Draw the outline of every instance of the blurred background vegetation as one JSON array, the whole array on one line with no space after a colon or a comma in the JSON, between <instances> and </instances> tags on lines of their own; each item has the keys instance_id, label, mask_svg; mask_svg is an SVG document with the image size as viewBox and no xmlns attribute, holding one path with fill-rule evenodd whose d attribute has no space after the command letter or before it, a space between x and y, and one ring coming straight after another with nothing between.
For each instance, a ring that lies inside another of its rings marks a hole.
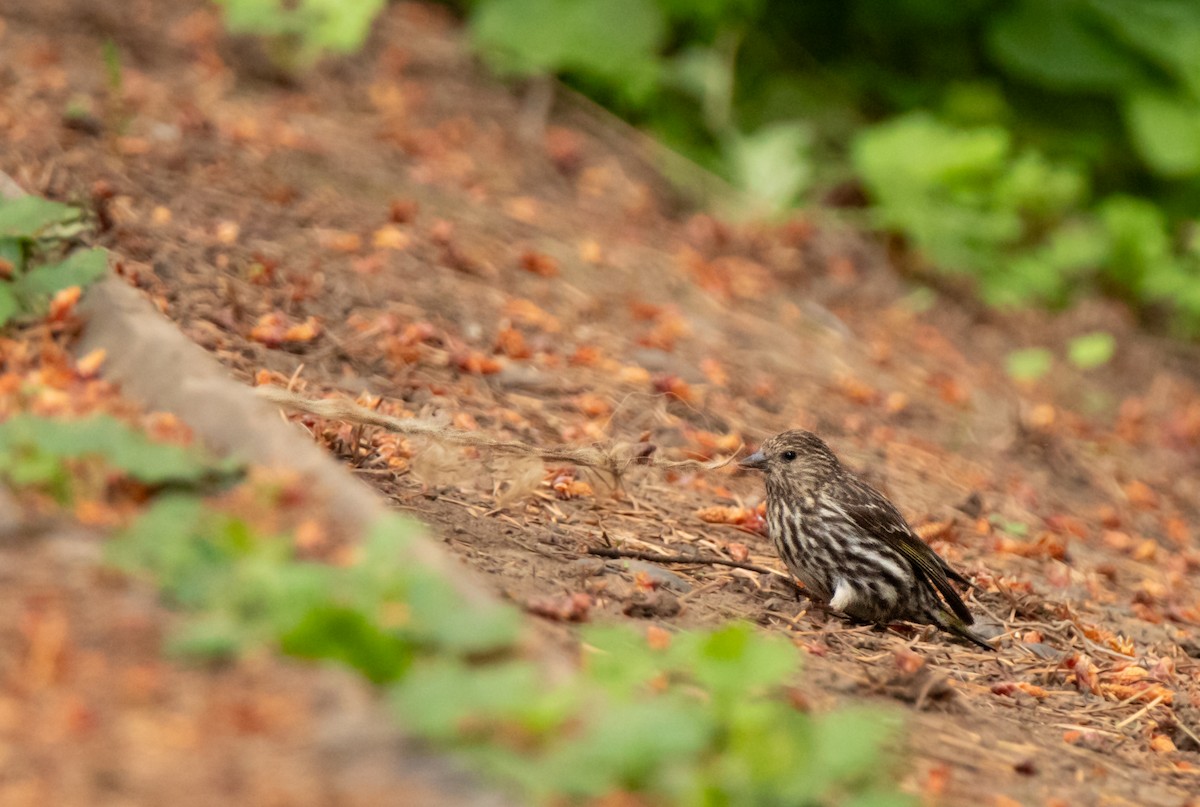
<instances>
[{"instance_id":1,"label":"blurred background vegetation","mask_svg":"<svg viewBox=\"0 0 1200 807\"><path fill-rule=\"evenodd\" d=\"M772 214L818 202L864 204L870 225L901 237L921 271L957 274L971 282L988 305L1063 307L1080 294L1101 292L1124 299L1154 328L1193 338L1200 334L1200 8L1196 0L667 0L456 0L479 54L497 74L515 78L554 75L751 194ZM348 50L360 44L383 0L222 0L230 28L291 36L306 60L324 48Z\"/></svg>"}]
</instances>

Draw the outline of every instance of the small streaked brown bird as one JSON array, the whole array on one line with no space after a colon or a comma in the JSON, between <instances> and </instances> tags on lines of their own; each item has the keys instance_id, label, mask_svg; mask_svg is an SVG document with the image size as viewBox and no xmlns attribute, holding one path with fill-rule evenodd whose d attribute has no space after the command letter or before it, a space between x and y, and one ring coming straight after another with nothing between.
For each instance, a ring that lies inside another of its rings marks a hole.
<instances>
[{"instance_id":1,"label":"small streaked brown bird","mask_svg":"<svg viewBox=\"0 0 1200 807\"><path fill-rule=\"evenodd\" d=\"M808 431L791 430L767 439L758 451L742 460L739 467L765 471L768 533L785 564L812 595L853 618L878 624L901 620L935 626L989 650L995 649L969 627L975 621L950 581L970 585L915 533L898 510L887 498L843 466L823 440Z\"/></svg>"}]
</instances>

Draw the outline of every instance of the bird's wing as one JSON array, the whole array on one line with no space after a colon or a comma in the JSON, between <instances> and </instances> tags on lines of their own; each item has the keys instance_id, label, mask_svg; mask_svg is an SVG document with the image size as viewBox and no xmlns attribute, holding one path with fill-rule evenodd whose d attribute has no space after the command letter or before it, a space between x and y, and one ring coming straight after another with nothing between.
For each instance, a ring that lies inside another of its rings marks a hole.
<instances>
[{"instance_id":1,"label":"bird's wing","mask_svg":"<svg viewBox=\"0 0 1200 807\"><path fill-rule=\"evenodd\" d=\"M845 487L847 493L840 503L849 517L859 528L885 542L897 550L912 564L918 575L939 592L952 611L967 625L973 624L973 618L957 591L949 583L950 578L969 585L966 580L914 533L896 507L876 490L860 480L854 480Z\"/></svg>"}]
</instances>

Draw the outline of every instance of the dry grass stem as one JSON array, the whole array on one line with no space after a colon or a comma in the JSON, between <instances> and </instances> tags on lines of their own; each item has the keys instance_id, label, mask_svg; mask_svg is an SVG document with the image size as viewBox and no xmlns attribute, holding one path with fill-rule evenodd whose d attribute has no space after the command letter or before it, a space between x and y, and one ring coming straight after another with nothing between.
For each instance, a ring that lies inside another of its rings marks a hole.
<instances>
[{"instance_id":1,"label":"dry grass stem","mask_svg":"<svg viewBox=\"0 0 1200 807\"><path fill-rule=\"evenodd\" d=\"M606 445L541 447L518 441L496 440L479 433L452 428L432 419L401 418L393 417L344 399L311 399L278 387L263 386L256 389L257 394L269 402L292 411L363 426L373 426L408 436L425 438L440 444L476 447L517 456L532 457L548 462L560 462L597 470L610 476L614 483L619 481L629 468L636 465L665 470L713 471L727 466L734 457L705 462L694 460L668 460L654 456L655 446L647 443L616 442Z\"/></svg>"}]
</instances>

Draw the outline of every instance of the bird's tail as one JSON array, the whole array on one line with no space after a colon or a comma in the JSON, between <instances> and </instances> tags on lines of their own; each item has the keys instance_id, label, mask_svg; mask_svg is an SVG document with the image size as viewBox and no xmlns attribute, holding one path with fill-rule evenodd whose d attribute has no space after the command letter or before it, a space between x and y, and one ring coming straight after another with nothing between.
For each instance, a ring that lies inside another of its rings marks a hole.
<instances>
[{"instance_id":1,"label":"bird's tail","mask_svg":"<svg viewBox=\"0 0 1200 807\"><path fill-rule=\"evenodd\" d=\"M946 610L938 610L933 616L932 622L943 630L989 651L995 652L996 648L987 642L985 638L969 628L965 622L956 615Z\"/></svg>"}]
</instances>

